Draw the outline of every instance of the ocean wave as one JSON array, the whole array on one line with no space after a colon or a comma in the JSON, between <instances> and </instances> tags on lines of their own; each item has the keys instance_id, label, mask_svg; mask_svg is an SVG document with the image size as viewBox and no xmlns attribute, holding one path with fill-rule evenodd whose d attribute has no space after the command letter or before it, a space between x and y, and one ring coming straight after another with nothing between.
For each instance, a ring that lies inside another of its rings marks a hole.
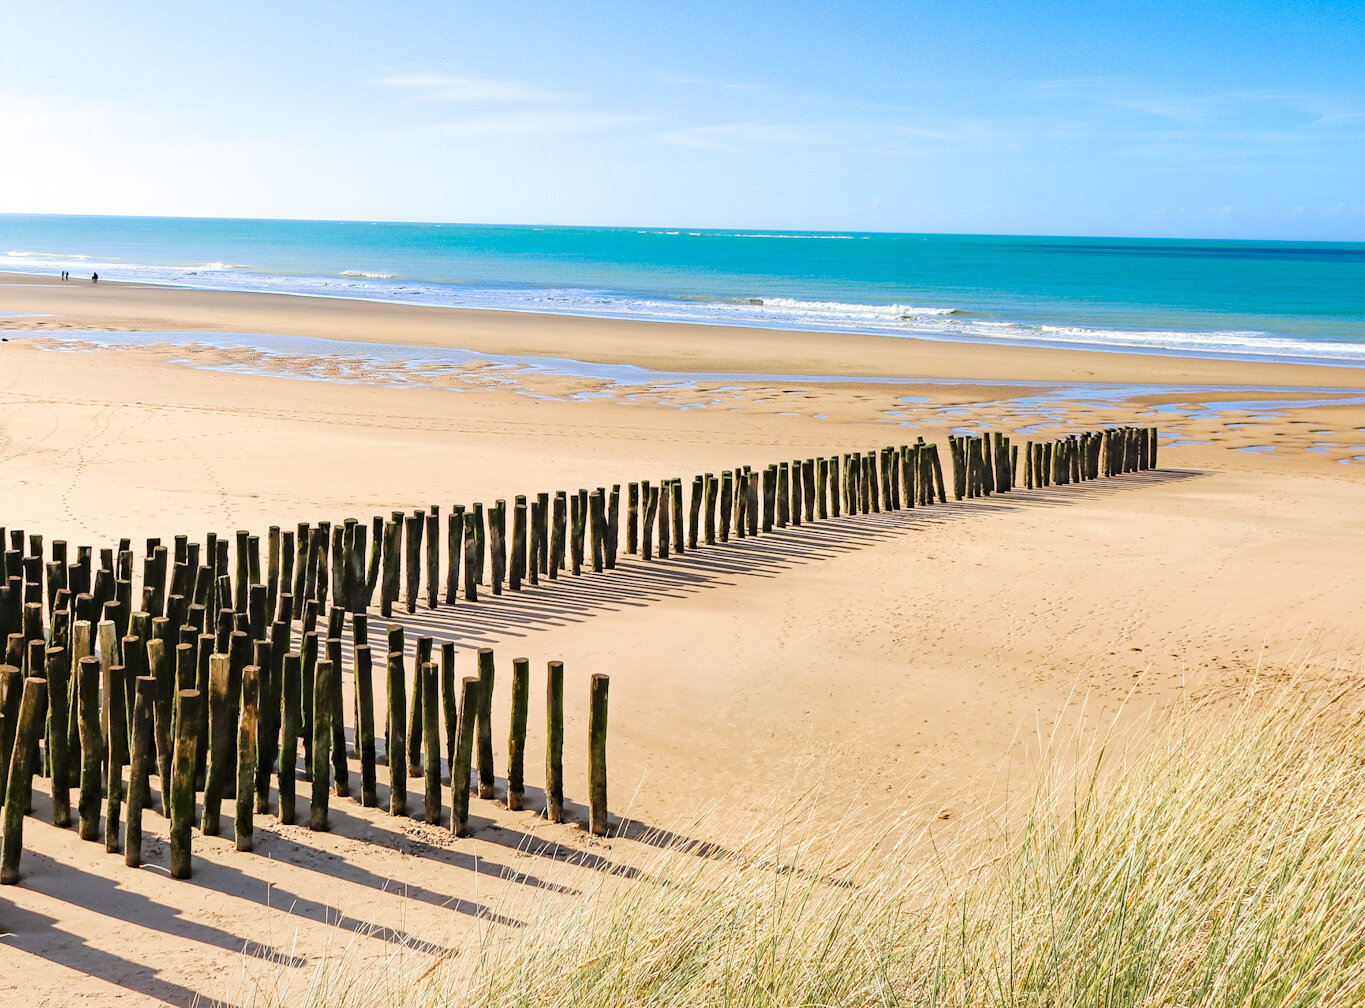
<instances>
[{"instance_id":1,"label":"ocean wave","mask_svg":"<svg viewBox=\"0 0 1365 1008\"><path fill-rule=\"evenodd\" d=\"M346 270L339 276L304 276L264 273L242 265L214 262L195 267L139 265L115 261L78 261L78 257L12 249L3 261L6 270L51 274L65 266L99 273L102 279L220 290L233 290L457 308L806 331L910 337L930 340L1040 346L1060 346L1130 352L1156 352L1272 360L1295 360L1365 365L1365 343L1306 339L1241 328L1196 331L1051 324L1003 318L972 305L917 305L909 302L864 303L785 296L674 297L578 287L540 288L401 280L378 271Z\"/></svg>"}]
</instances>

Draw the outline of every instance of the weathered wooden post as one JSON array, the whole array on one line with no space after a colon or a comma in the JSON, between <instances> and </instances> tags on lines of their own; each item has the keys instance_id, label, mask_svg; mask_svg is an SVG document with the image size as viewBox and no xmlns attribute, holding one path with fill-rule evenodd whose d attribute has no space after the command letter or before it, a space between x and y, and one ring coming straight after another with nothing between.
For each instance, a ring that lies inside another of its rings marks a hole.
<instances>
[{"instance_id":1,"label":"weathered wooden post","mask_svg":"<svg viewBox=\"0 0 1365 1008\"><path fill-rule=\"evenodd\" d=\"M776 464L769 464L763 471L762 531L766 533L771 532L777 519L778 470ZM751 521L751 535L753 530Z\"/></svg>"},{"instance_id":2,"label":"weathered wooden post","mask_svg":"<svg viewBox=\"0 0 1365 1008\"><path fill-rule=\"evenodd\" d=\"M787 462L777 463L776 506L776 524L779 528L786 527L790 520L791 515L789 466Z\"/></svg>"},{"instance_id":3,"label":"weathered wooden post","mask_svg":"<svg viewBox=\"0 0 1365 1008\"><path fill-rule=\"evenodd\" d=\"M420 688L424 697L422 712L424 723L423 767L424 771L424 804L425 822L430 825L440 824L441 818L441 781L440 777L441 751L439 728L440 702L438 688L437 665L428 660L420 666ZM524 503L521 508L524 515Z\"/></svg>"},{"instance_id":4,"label":"weathered wooden post","mask_svg":"<svg viewBox=\"0 0 1365 1008\"><path fill-rule=\"evenodd\" d=\"M558 491L554 494L551 510L547 541L547 553L544 572L553 580L557 580L558 572L563 568L565 545L565 527L567 511L567 499L565 491Z\"/></svg>"},{"instance_id":5,"label":"weathered wooden post","mask_svg":"<svg viewBox=\"0 0 1365 1008\"><path fill-rule=\"evenodd\" d=\"M230 765L236 765L232 757L232 736L234 727L229 696L229 655L215 653L210 657L208 722L209 726L209 750L207 774L203 797L201 832L205 835L220 835L220 811Z\"/></svg>"},{"instance_id":6,"label":"weathered wooden post","mask_svg":"<svg viewBox=\"0 0 1365 1008\"><path fill-rule=\"evenodd\" d=\"M546 815L550 822L559 823L563 821L563 744L564 718L563 707L563 662L549 661L547 668L547 677L546 798L547 802Z\"/></svg>"},{"instance_id":7,"label":"weathered wooden post","mask_svg":"<svg viewBox=\"0 0 1365 1008\"><path fill-rule=\"evenodd\" d=\"M376 756L374 729L374 699L372 675L372 653L369 644L357 644L353 650L357 716L356 739L361 768L361 803L363 807L375 807L377 803Z\"/></svg>"},{"instance_id":8,"label":"weathered wooden post","mask_svg":"<svg viewBox=\"0 0 1365 1008\"><path fill-rule=\"evenodd\" d=\"M545 536L547 525L544 511L548 505L548 495L540 494L537 499L529 502L529 552L527 574L529 582L532 586L538 585L541 572L548 556L548 546Z\"/></svg>"},{"instance_id":9,"label":"weathered wooden post","mask_svg":"<svg viewBox=\"0 0 1365 1008\"><path fill-rule=\"evenodd\" d=\"M317 663L312 703L314 712L313 719L312 782L309 828L314 831L327 831L329 827L328 819L331 769L329 757L332 744L332 696L336 671L331 659L319 659Z\"/></svg>"},{"instance_id":10,"label":"weathered wooden post","mask_svg":"<svg viewBox=\"0 0 1365 1008\"><path fill-rule=\"evenodd\" d=\"M45 679L48 684L46 740L50 779L54 825L60 828L69 827L71 819L70 798L70 774L68 743L70 735L69 699L70 695L68 674L70 661L65 647L47 647L45 651Z\"/></svg>"},{"instance_id":11,"label":"weathered wooden post","mask_svg":"<svg viewBox=\"0 0 1365 1008\"><path fill-rule=\"evenodd\" d=\"M405 603L407 612L415 614L420 587L420 571L422 538L425 525L423 512L416 511L411 515L405 516L405 557L406 561L405 572L406 580Z\"/></svg>"},{"instance_id":12,"label":"weathered wooden post","mask_svg":"<svg viewBox=\"0 0 1365 1008\"><path fill-rule=\"evenodd\" d=\"M516 657L513 661L513 674L511 696L511 717L508 754L509 759L508 774L507 807L514 812L522 809L524 797L524 754L528 715L529 685L529 659Z\"/></svg>"},{"instance_id":13,"label":"weathered wooden post","mask_svg":"<svg viewBox=\"0 0 1365 1008\"><path fill-rule=\"evenodd\" d=\"M520 591L522 582L527 572L528 550L527 536L528 514L527 499L523 496L517 496L514 501L512 551L508 580L510 589L514 591Z\"/></svg>"},{"instance_id":14,"label":"weathered wooden post","mask_svg":"<svg viewBox=\"0 0 1365 1008\"><path fill-rule=\"evenodd\" d=\"M583 531L586 520L584 501L581 491L569 498L570 510L570 537L569 544L571 571L574 576L581 575L583 559Z\"/></svg>"},{"instance_id":15,"label":"weathered wooden post","mask_svg":"<svg viewBox=\"0 0 1365 1008\"><path fill-rule=\"evenodd\" d=\"M488 800L494 797L494 784L495 780L493 758L491 712L494 684L494 651L490 648L479 648L478 653L478 670L480 686L480 701L477 732L478 796Z\"/></svg>"},{"instance_id":16,"label":"weathered wooden post","mask_svg":"<svg viewBox=\"0 0 1365 1008\"><path fill-rule=\"evenodd\" d=\"M614 484L611 489L606 512L606 531L604 544L605 556L604 560L606 569L610 570L615 569L619 542L620 508L620 484Z\"/></svg>"},{"instance_id":17,"label":"weathered wooden post","mask_svg":"<svg viewBox=\"0 0 1365 1008\"><path fill-rule=\"evenodd\" d=\"M464 515L463 549L464 553L464 589L466 601L477 601L478 595L479 545L475 514L471 511Z\"/></svg>"},{"instance_id":18,"label":"weathered wooden post","mask_svg":"<svg viewBox=\"0 0 1365 1008\"><path fill-rule=\"evenodd\" d=\"M479 679L467 676L463 681L459 717L459 731L455 759L451 767L452 800L451 831L458 836L467 836L470 787L470 775L479 710L482 705Z\"/></svg>"},{"instance_id":19,"label":"weathered wooden post","mask_svg":"<svg viewBox=\"0 0 1365 1008\"><path fill-rule=\"evenodd\" d=\"M642 485L645 501L645 507L642 533L642 554L645 561L653 560L654 538L654 527L657 516L659 496L658 489L646 481Z\"/></svg>"},{"instance_id":20,"label":"weathered wooden post","mask_svg":"<svg viewBox=\"0 0 1365 1008\"><path fill-rule=\"evenodd\" d=\"M941 462L937 444L928 446L928 454L938 498L940 502L946 503L947 499ZM933 503L932 494L929 503Z\"/></svg>"},{"instance_id":21,"label":"weathered wooden post","mask_svg":"<svg viewBox=\"0 0 1365 1008\"><path fill-rule=\"evenodd\" d=\"M465 528L464 506L455 504L447 518L447 534L446 538L447 568L445 600L446 605L454 605L458 601L460 572Z\"/></svg>"},{"instance_id":22,"label":"weathered wooden post","mask_svg":"<svg viewBox=\"0 0 1365 1008\"><path fill-rule=\"evenodd\" d=\"M101 669L99 659L91 654L78 659L77 674L77 699L81 760L81 771L78 804L78 832L81 840L98 840L99 828L102 754L104 743L101 727L101 713L99 695ZM17 670L10 667L0 667L0 685L4 682L6 671L11 672L17 680Z\"/></svg>"},{"instance_id":23,"label":"weathered wooden post","mask_svg":"<svg viewBox=\"0 0 1365 1008\"><path fill-rule=\"evenodd\" d=\"M390 814L407 815L407 779L408 771L406 745L406 687L403 652L403 627L395 625L389 627L387 660L388 684L388 708L386 732L386 746L391 789Z\"/></svg>"},{"instance_id":24,"label":"weathered wooden post","mask_svg":"<svg viewBox=\"0 0 1365 1008\"><path fill-rule=\"evenodd\" d=\"M701 475L695 475L692 483L688 521L687 548L691 550L697 549L701 531L701 510L702 498L705 488L705 478Z\"/></svg>"},{"instance_id":25,"label":"weathered wooden post","mask_svg":"<svg viewBox=\"0 0 1365 1008\"><path fill-rule=\"evenodd\" d=\"M506 529L506 500L498 499L489 514L489 533L490 557L492 577L491 585L494 595L501 595L507 568Z\"/></svg>"},{"instance_id":26,"label":"weathered wooden post","mask_svg":"<svg viewBox=\"0 0 1365 1008\"><path fill-rule=\"evenodd\" d=\"M590 830L593 835L605 836L608 828L606 743L607 737L609 676L602 674L594 674L591 679L589 733L589 768Z\"/></svg>"},{"instance_id":27,"label":"weathered wooden post","mask_svg":"<svg viewBox=\"0 0 1365 1008\"><path fill-rule=\"evenodd\" d=\"M670 553L672 525L670 515L670 508L672 489L672 480L662 480L657 487L659 501L658 506L658 528L659 532L657 550L660 559L667 559Z\"/></svg>"},{"instance_id":28,"label":"weathered wooden post","mask_svg":"<svg viewBox=\"0 0 1365 1008\"><path fill-rule=\"evenodd\" d=\"M606 519L605 514L605 494L603 488L597 488L589 497L589 514L592 569L594 573L600 573L604 570L605 556Z\"/></svg>"},{"instance_id":29,"label":"weathered wooden post","mask_svg":"<svg viewBox=\"0 0 1365 1008\"><path fill-rule=\"evenodd\" d=\"M759 530L760 516L760 474L756 471L750 470L746 472L747 480L747 491L748 497L746 507L747 530L750 537L756 536Z\"/></svg>"},{"instance_id":30,"label":"weathered wooden post","mask_svg":"<svg viewBox=\"0 0 1365 1008\"><path fill-rule=\"evenodd\" d=\"M123 846L126 866L136 868L142 864L142 814L150 798L149 775L154 751L153 740L153 711L155 703L156 682L151 676L136 679L132 721L132 743L126 819Z\"/></svg>"},{"instance_id":31,"label":"weathered wooden post","mask_svg":"<svg viewBox=\"0 0 1365 1008\"><path fill-rule=\"evenodd\" d=\"M734 508L734 472L730 470L725 470L721 473L718 500L719 505L718 524L719 541L727 544L729 540Z\"/></svg>"},{"instance_id":32,"label":"weathered wooden post","mask_svg":"<svg viewBox=\"0 0 1365 1008\"><path fill-rule=\"evenodd\" d=\"M195 787L199 726L203 720L202 695L198 690L188 689L178 691L176 711L176 734L170 795L169 819L170 872L171 878L186 879L191 877L191 831L195 809Z\"/></svg>"},{"instance_id":33,"label":"weathered wooden post","mask_svg":"<svg viewBox=\"0 0 1365 1008\"><path fill-rule=\"evenodd\" d=\"M453 641L442 642L440 671L442 711L446 735L446 756L448 768L453 768L458 737L458 711L459 697L457 692L455 664L455 645Z\"/></svg>"},{"instance_id":34,"label":"weathered wooden post","mask_svg":"<svg viewBox=\"0 0 1365 1008\"><path fill-rule=\"evenodd\" d=\"M31 676L24 680L14 744L7 770L6 798L3 819L3 838L0 842L0 884L16 884L19 878L19 866L22 849L22 824L31 802L32 777L40 738L43 732L43 706L47 698L47 681L39 676Z\"/></svg>"},{"instance_id":35,"label":"weathered wooden post","mask_svg":"<svg viewBox=\"0 0 1365 1008\"><path fill-rule=\"evenodd\" d=\"M261 667L250 664L243 669L241 707L237 738L237 782L235 800L234 829L235 848L239 851L249 851L253 849L254 826L255 782L257 762Z\"/></svg>"},{"instance_id":36,"label":"weathered wooden post","mask_svg":"<svg viewBox=\"0 0 1365 1008\"><path fill-rule=\"evenodd\" d=\"M673 519L673 540L675 552L680 554L685 551L684 542L685 535L684 522L684 492L681 478L675 478L670 481L671 495L671 511Z\"/></svg>"},{"instance_id":37,"label":"weathered wooden post","mask_svg":"<svg viewBox=\"0 0 1365 1008\"><path fill-rule=\"evenodd\" d=\"M629 482L627 488L626 552L630 555L637 555L639 551L640 484L635 482Z\"/></svg>"},{"instance_id":38,"label":"weathered wooden post","mask_svg":"<svg viewBox=\"0 0 1365 1008\"><path fill-rule=\"evenodd\" d=\"M301 658L298 652L289 652L284 656L282 686L282 708L280 742L278 757L278 816L281 824L290 825L296 822L296 793L298 740L301 729Z\"/></svg>"}]
</instances>

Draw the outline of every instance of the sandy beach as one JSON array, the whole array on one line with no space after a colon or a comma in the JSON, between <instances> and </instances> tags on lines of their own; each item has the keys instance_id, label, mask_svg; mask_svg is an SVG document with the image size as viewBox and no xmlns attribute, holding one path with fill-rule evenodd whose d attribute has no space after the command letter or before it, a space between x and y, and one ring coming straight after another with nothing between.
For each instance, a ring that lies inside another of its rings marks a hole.
<instances>
[{"instance_id":1,"label":"sandy beach","mask_svg":"<svg viewBox=\"0 0 1365 1008\"><path fill-rule=\"evenodd\" d=\"M0 350L0 524L81 545L313 522L675 476L926 439L982 428L1041 438L1118 423L1157 425L1163 435L1159 471L910 511L819 522L650 564L626 557L618 569L423 613L408 624L458 642L461 674L473 674L475 646L495 647L501 676L520 655L532 663L531 755L544 751L543 676L547 660L564 660L568 693L566 779L573 823L559 825L476 798L472 838L335 799L330 834L257 817L257 851L237 854L229 838L195 838L196 876L187 883L168 878L162 816L148 812L149 861L141 870L53 825L44 793L24 829L23 883L0 892L0 930L7 930L0 1005L186 1003L304 978L323 951L379 960L414 935L440 948L460 948L488 924L513 929L530 911L648 857L647 829L677 829L724 847L775 806L820 818L918 816L951 827L1026 767L1051 732L1116 721L1128 726L1179 700L1217 701L1296 673L1326 680L1358 672L1365 644L1356 604L1365 591L1365 538L1357 519L1365 468L1365 370L1359 369L476 311L0 276ZM611 675L611 809L622 835L598 841L584 830L587 677ZM424 357L431 349L633 366L668 375L633 380ZM274 352L252 336L305 338L395 348ZM158 335L111 347L93 330ZM540 765L530 757L531 808L539 808ZM197 340L180 334L244 334L241 343ZM677 372L790 378L677 378ZM506 692L495 701L495 725L507 723Z\"/></svg>"}]
</instances>

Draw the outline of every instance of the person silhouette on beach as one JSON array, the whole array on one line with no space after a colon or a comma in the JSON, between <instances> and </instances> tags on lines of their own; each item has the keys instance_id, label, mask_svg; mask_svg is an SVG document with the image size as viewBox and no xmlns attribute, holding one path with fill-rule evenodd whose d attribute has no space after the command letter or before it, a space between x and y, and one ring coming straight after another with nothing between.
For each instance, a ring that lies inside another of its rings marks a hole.
<instances>
[{"instance_id":1,"label":"person silhouette on beach","mask_svg":"<svg viewBox=\"0 0 1365 1008\"><path fill-rule=\"evenodd\" d=\"M99 278L97 272L92 274L91 283L97 283Z\"/></svg>"}]
</instances>

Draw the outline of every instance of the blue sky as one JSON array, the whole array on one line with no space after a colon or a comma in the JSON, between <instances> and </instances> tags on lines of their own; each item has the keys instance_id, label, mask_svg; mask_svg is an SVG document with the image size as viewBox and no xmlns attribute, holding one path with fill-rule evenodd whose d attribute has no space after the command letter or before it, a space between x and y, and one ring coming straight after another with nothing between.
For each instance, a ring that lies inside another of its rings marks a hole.
<instances>
[{"instance_id":1,"label":"blue sky","mask_svg":"<svg viewBox=\"0 0 1365 1008\"><path fill-rule=\"evenodd\" d=\"M965 232L1238 237L1365 240L1365 3L1355 2L1210 2L722 3L425 3L7 4L0 48L0 211Z\"/></svg>"}]
</instances>

